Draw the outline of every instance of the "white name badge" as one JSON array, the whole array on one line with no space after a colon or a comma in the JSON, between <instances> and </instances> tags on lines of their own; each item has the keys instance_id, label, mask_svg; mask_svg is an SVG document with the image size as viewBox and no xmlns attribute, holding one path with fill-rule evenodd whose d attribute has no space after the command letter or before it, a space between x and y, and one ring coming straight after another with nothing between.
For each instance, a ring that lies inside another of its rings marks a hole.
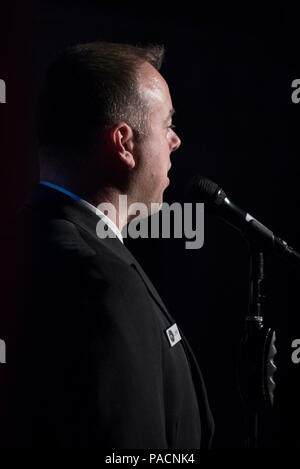
<instances>
[{"instance_id":1,"label":"white name badge","mask_svg":"<svg viewBox=\"0 0 300 469\"><path fill-rule=\"evenodd\" d=\"M181 337L176 323L175 323L165 331L170 344L172 347L178 343L181 339Z\"/></svg>"}]
</instances>

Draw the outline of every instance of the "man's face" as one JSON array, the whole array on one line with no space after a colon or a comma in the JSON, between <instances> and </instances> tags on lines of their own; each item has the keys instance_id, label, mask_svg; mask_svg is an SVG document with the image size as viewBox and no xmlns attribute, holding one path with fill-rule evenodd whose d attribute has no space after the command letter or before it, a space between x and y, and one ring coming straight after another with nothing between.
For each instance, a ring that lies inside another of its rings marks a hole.
<instances>
[{"instance_id":1,"label":"man's face","mask_svg":"<svg viewBox=\"0 0 300 469\"><path fill-rule=\"evenodd\" d=\"M174 111L167 83L156 69L148 63L144 63L140 69L139 77L140 89L141 94L145 101L149 110L148 121L148 135L143 140L136 144L136 152L138 163L136 179L138 188L138 201L146 204L150 211L150 203L156 203L161 204L163 200L163 192L169 184L168 172L171 166L170 154L180 146L181 142L179 138L172 128L172 115Z\"/></svg>"}]
</instances>

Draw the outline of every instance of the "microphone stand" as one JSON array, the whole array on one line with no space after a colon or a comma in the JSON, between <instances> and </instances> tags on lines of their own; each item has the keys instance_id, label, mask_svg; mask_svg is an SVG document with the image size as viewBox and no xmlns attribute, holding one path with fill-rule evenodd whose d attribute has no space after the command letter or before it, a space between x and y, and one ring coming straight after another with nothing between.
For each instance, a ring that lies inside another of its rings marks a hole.
<instances>
[{"instance_id":1,"label":"microphone stand","mask_svg":"<svg viewBox=\"0 0 300 469\"><path fill-rule=\"evenodd\" d=\"M245 447L253 449L259 448L260 444L261 416L262 410L267 407L272 407L274 400L274 395L275 383L273 378L276 368L274 361L274 357L276 353L275 342L275 331L264 326L263 321L263 302L265 297L264 286L264 253L259 249L250 244L250 267L249 290L249 308L248 313L245 319L245 326L242 344L239 374L239 382L241 395L246 408L247 432Z\"/></svg>"}]
</instances>

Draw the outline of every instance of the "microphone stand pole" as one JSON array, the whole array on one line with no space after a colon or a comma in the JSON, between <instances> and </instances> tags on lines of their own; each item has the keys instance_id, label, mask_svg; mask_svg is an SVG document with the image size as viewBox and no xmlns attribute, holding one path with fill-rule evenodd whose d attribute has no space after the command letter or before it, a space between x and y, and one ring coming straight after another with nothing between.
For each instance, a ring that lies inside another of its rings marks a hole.
<instances>
[{"instance_id":1,"label":"microphone stand pole","mask_svg":"<svg viewBox=\"0 0 300 469\"><path fill-rule=\"evenodd\" d=\"M249 308L248 313L245 319L245 328L242 342L242 346L240 368L240 389L244 403L246 407L247 431L245 446L252 449L259 448L260 444L261 416L262 410L273 405L275 384L273 377L276 367L273 360L276 353L275 342L275 332L269 328L264 327L263 320L263 302L265 297L264 288L264 253L250 244L251 251L250 264L249 299Z\"/></svg>"}]
</instances>

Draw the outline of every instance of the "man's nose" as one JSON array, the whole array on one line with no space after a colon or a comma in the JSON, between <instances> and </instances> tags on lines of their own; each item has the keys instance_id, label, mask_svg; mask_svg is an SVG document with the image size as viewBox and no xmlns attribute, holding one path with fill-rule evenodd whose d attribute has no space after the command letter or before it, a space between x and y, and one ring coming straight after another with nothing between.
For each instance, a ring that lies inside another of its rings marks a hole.
<instances>
[{"instance_id":1,"label":"man's nose","mask_svg":"<svg viewBox=\"0 0 300 469\"><path fill-rule=\"evenodd\" d=\"M175 132L174 133L172 143L172 151L176 151L180 146L181 144L181 140Z\"/></svg>"}]
</instances>

